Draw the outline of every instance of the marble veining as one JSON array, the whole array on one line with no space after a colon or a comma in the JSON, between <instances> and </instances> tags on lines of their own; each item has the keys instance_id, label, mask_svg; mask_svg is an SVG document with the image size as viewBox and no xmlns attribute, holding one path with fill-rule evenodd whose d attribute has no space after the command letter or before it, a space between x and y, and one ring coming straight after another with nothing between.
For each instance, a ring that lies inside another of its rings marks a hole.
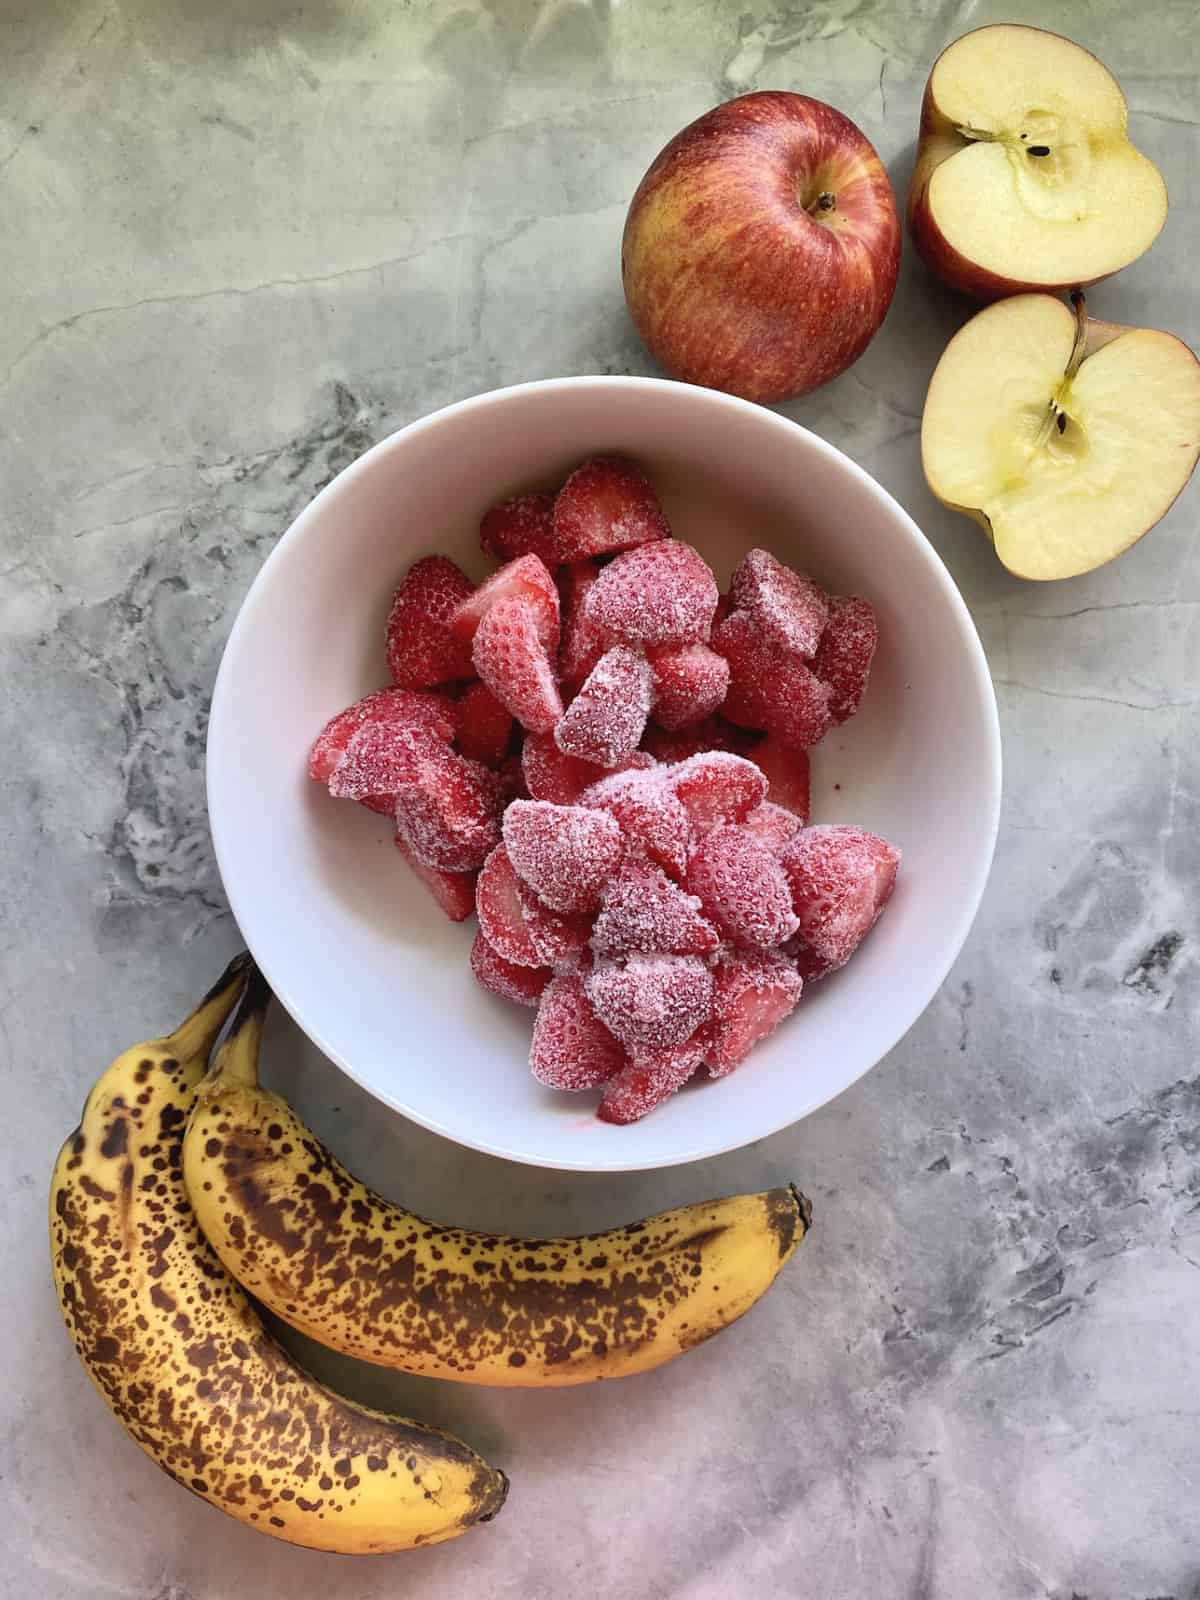
<instances>
[{"instance_id":1,"label":"marble veining","mask_svg":"<svg viewBox=\"0 0 1200 1600\"><path fill-rule=\"evenodd\" d=\"M3 843L0 859L0 1054L5 1092L1 1333L10 1358L0 1413L3 1600L223 1600L247 1582L266 1600L319 1590L334 1600L413 1594L704 1600L743 1595L831 1600L1200 1600L1200 1226L1198 625L1197 490L1121 562L1069 583L1035 586L1007 576L971 525L934 505L919 473L917 437L927 375L967 310L908 257L887 327L850 374L785 411L851 453L899 498L934 540L975 614L1000 694L1006 757L1005 813L993 877L975 930L939 996L889 1059L817 1116L741 1153L664 1174L589 1178L525 1170L445 1145L370 1103L280 1018L269 1037L269 1074L369 1182L447 1219L544 1233L604 1225L689 1198L797 1177L816 1202L816 1226L797 1263L747 1320L670 1369L600 1390L502 1394L386 1375L303 1349L351 1393L455 1427L511 1474L513 1497L498 1523L438 1551L350 1563L269 1544L181 1493L123 1438L83 1375L59 1326L45 1259L44 1194L51 1159L96 1071L123 1045L174 1020L237 944L206 833L202 755L212 678L237 605L272 544L312 494L377 438L442 404L496 385L556 373L651 371L623 313L616 257L624 206L665 138L721 97L759 87L797 88L832 101L862 125L904 189L927 66L946 41L986 20L1047 22L1096 49L1123 80L1135 139L1166 172L1173 210L1155 250L1091 296L1098 316L1161 325L1200 343L1200 128L1194 7L1066 0L1055 13L960 0L714 0L334 0L206 6L191 0L12 0L0 17L0 284L0 623Z\"/></svg>"}]
</instances>

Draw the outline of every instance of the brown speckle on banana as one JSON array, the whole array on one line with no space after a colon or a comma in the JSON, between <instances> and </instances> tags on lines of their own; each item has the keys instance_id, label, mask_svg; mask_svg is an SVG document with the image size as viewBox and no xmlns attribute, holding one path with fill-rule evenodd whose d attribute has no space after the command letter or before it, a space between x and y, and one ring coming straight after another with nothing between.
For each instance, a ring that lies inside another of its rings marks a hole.
<instances>
[{"instance_id":1,"label":"brown speckle on banana","mask_svg":"<svg viewBox=\"0 0 1200 1600\"><path fill-rule=\"evenodd\" d=\"M182 1135L211 1046L245 982L241 963L172 1038L137 1047L112 1065L89 1096L80 1129L63 1145L51 1189L51 1249L63 1315L88 1372L131 1435L178 1482L239 1519L277 1537L314 1548L359 1553L392 1551L442 1541L497 1513L505 1497L506 1480L460 1441L435 1429L356 1406L315 1382L271 1339L249 1302L205 1243L188 1202L182 1175Z\"/></svg>"},{"instance_id":2,"label":"brown speckle on banana","mask_svg":"<svg viewBox=\"0 0 1200 1600\"><path fill-rule=\"evenodd\" d=\"M328 1346L367 1361L444 1379L514 1386L562 1385L632 1374L658 1366L718 1332L750 1308L795 1251L810 1221L808 1202L792 1187L687 1206L606 1233L572 1238L529 1240L471 1232L426 1221L369 1190L346 1170L281 1099L256 1083L260 1028L248 1027L221 1051L198 1097L184 1141L184 1177L202 1228L229 1271L282 1319Z\"/></svg>"}]
</instances>

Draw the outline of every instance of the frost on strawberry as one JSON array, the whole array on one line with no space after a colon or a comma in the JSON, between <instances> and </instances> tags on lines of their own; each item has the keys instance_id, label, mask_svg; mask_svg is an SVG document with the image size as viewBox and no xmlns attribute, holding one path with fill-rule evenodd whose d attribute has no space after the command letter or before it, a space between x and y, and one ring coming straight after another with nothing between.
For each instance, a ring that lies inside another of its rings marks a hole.
<instances>
[{"instance_id":1,"label":"frost on strawberry","mask_svg":"<svg viewBox=\"0 0 1200 1600\"><path fill-rule=\"evenodd\" d=\"M670 529L654 488L638 466L624 457L602 456L587 460L569 476L556 498L552 517L561 561L575 561L586 557L608 555L670 536Z\"/></svg>"},{"instance_id":2,"label":"frost on strawberry","mask_svg":"<svg viewBox=\"0 0 1200 1600\"><path fill-rule=\"evenodd\" d=\"M830 708L834 723L841 724L857 711L866 688L878 640L878 627L874 609L866 599L833 597L830 601L829 621L812 665L814 673L831 691Z\"/></svg>"},{"instance_id":3,"label":"frost on strawberry","mask_svg":"<svg viewBox=\"0 0 1200 1600\"><path fill-rule=\"evenodd\" d=\"M629 1048L644 1046L667 1047L684 1042L711 1016L713 979L707 965L699 957L658 954L636 954L623 964L602 963L584 979L585 992L603 1023Z\"/></svg>"},{"instance_id":4,"label":"frost on strawberry","mask_svg":"<svg viewBox=\"0 0 1200 1600\"><path fill-rule=\"evenodd\" d=\"M390 687L370 693L331 719L313 744L309 759L309 775L313 780L327 783L344 756L352 736L364 725L370 723L388 724L406 728L425 728L447 742L453 738L455 729L454 707L447 699L433 693Z\"/></svg>"},{"instance_id":5,"label":"frost on strawberry","mask_svg":"<svg viewBox=\"0 0 1200 1600\"><path fill-rule=\"evenodd\" d=\"M581 1091L603 1085L624 1067L626 1056L624 1050L596 1014L585 993L584 984L577 975L555 977L542 995L535 1021L529 1062L534 1078L549 1087L567 1091Z\"/></svg>"},{"instance_id":6,"label":"frost on strawberry","mask_svg":"<svg viewBox=\"0 0 1200 1600\"><path fill-rule=\"evenodd\" d=\"M735 610L712 632L711 647L726 658L730 667L730 684L721 714L744 728L765 730L793 748L807 748L820 741L831 725L830 690L798 655L781 650L766 639L748 613Z\"/></svg>"},{"instance_id":7,"label":"frost on strawberry","mask_svg":"<svg viewBox=\"0 0 1200 1600\"><path fill-rule=\"evenodd\" d=\"M528 554L508 563L459 604L450 620L451 631L459 639L469 644L484 619L500 603L522 600L529 608L543 649L550 652L557 651L560 628L560 603L558 590L552 574L538 555Z\"/></svg>"},{"instance_id":8,"label":"frost on strawberry","mask_svg":"<svg viewBox=\"0 0 1200 1600\"><path fill-rule=\"evenodd\" d=\"M449 623L460 605L474 592L472 583L454 562L443 556L430 556L416 562L409 570L394 594L385 630L386 659L394 682L402 688L421 688L472 676L469 645L455 635Z\"/></svg>"},{"instance_id":9,"label":"frost on strawberry","mask_svg":"<svg viewBox=\"0 0 1200 1600\"><path fill-rule=\"evenodd\" d=\"M395 795L395 816L397 832L420 863L440 871L461 872L479 867L499 840L503 793L497 775L479 763L461 757L440 744L431 742L414 750L412 769L398 785Z\"/></svg>"},{"instance_id":10,"label":"frost on strawberry","mask_svg":"<svg viewBox=\"0 0 1200 1600\"><path fill-rule=\"evenodd\" d=\"M692 756L675 768L670 777L671 788L688 813L694 830L702 834L721 823L741 823L767 796L767 782L761 770L749 759L721 750Z\"/></svg>"},{"instance_id":11,"label":"frost on strawberry","mask_svg":"<svg viewBox=\"0 0 1200 1600\"><path fill-rule=\"evenodd\" d=\"M611 770L635 753L649 714L652 689L650 670L643 657L621 646L605 652L555 728L555 739L561 751Z\"/></svg>"},{"instance_id":12,"label":"frost on strawberry","mask_svg":"<svg viewBox=\"0 0 1200 1600\"><path fill-rule=\"evenodd\" d=\"M544 801L513 801L504 815L502 833L509 857L519 876L549 908L562 912L582 912L596 909L605 884L620 863L626 845L618 821L608 812L575 805L559 805Z\"/></svg>"},{"instance_id":13,"label":"frost on strawberry","mask_svg":"<svg viewBox=\"0 0 1200 1600\"><path fill-rule=\"evenodd\" d=\"M824 825L807 828L798 833L779 859L789 881L801 938L809 950L832 970L845 964L874 924L892 895L901 856L887 841L860 828L843 825Z\"/></svg>"},{"instance_id":14,"label":"frost on strawberry","mask_svg":"<svg viewBox=\"0 0 1200 1600\"><path fill-rule=\"evenodd\" d=\"M571 563L561 569L558 580L561 602L561 636L558 661L560 677L567 687L574 690L581 686L602 655L616 643L615 639L586 615L584 607L587 593L597 580L601 569L597 563L589 560Z\"/></svg>"},{"instance_id":15,"label":"frost on strawberry","mask_svg":"<svg viewBox=\"0 0 1200 1600\"><path fill-rule=\"evenodd\" d=\"M614 959L637 953L655 953L706 955L716 951L719 937L713 924L705 917L699 900L681 889L661 869L642 857L630 856L606 884L592 934L592 947L598 957Z\"/></svg>"},{"instance_id":16,"label":"frost on strawberry","mask_svg":"<svg viewBox=\"0 0 1200 1600\"><path fill-rule=\"evenodd\" d=\"M507 960L521 966L578 967L586 958L592 922L586 917L557 913L543 904L518 875L502 843L489 855L478 877L476 907L481 929L491 945Z\"/></svg>"},{"instance_id":17,"label":"frost on strawberry","mask_svg":"<svg viewBox=\"0 0 1200 1600\"><path fill-rule=\"evenodd\" d=\"M542 494L529 494L512 497L491 507L480 521L480 546L485 553L501 561L509 562L528 554L536 555L549 569L556 566L560 560L553 522L554 497Z\"/></svg>"},{"instance_id":18,"label":"frost on strawberry","mask_svg":"<svg viewBox=\"0 0 1200 1600\"><path fill-rule=\"evenodd\" d=\"M427 867L417 860L404 839L397 834L394 843L400 855L450 921L458 923L466 920L475 908L476 873L472 872L446 872Z\"/></svg>"},{"instance_id":19,"label":"frost on strawberry","mask_svg":"<svg viewBox=\"0 0 1200 1600\"><path fill-rule=\"evenodd\" d=\"M685 644L707 640L720 593L712 573L698 552L682 541L663 540L620 554L606 567L584 597L583 612L591 621L628 645L648 647Z\"/></svg>"},{"instance_id":20,"label":"frost on strawberry","mask_svg":"<svg viewBox=\"0 0 1200 1600\"><path fill-rule=\"evenodd\" d=\"M747 829L734 826L717 827L700 841L688 867L686 886L725 935L738 945L764 951L780 945L797 931L798 922L792 908L789 881L776 857Z\"/></svg>"},{"instance_id":21,"label":"frost on strawberry","mask_svg":"<svg viewBox=\"0 0 1200 1600\"><path fill-rule=\"evenodd\" d=\"M742 827L751 834L773 855L778 857L802 826L802 819L792 811L769 800L764 802L748 815Z\"/></svg>"},{"instance_id":22,"label":"frost on strawberry","mask_svg":"<svg viewBox=\"0 0 1200 1600\"><path fill-rule=\"evenodd\" d=\"M711 1077L723 1077L744 1061L756 1044L769 1035L791 1012L799 1000L803 984L794 966L784 955L741 953L715 969L710 1043L707 1058Z\"/></svg>"},{"instance_id":23,"label":"frost on strawberry","mask_svg":"<svg viewBox=\"0 0 1200 1600\"><path fill-rule=\"evenodd\" d=\"M681 879L686 869L692 834L692 824L688 813L669 785L669 774L652 767L648 770L615 773L586 789L580 798L584 805L603 807L617 819L632 849L642 853L676 879Z\"/></svg>"},{"instance_id":24,"label":"frost on strawberry","mask_svg":"<svg viewBox=\"0 0 1200 1600\"><path fill-rule=\"evenodd\" d=\"M744 611L753 619L764 638L779 649L810 659L816 652L826 625L829 609L826 595L815 583L781 562L765 549L753 549L747 553L733 574L730 591L732 609Z\"/></svg>"},{"instance_id":25,"label":"frost on strawberry","mask_svg":"<svg viewBox=\"0 0 1200 1600\"><path fill-rule=\"evenodd\" d=\"M701 723L723 704L729 683L730 671L727 661L702 642L687 645L663 647L650 652L649 658L653 679L653 711L655 719L662 728L672 731L693 727Z\"/></svg>"},{"instance_id":26,"label":"frost on strawberry","mask_svg":"<svg viewBox=\"0 0 1200 1600\"><path fill-rule=\"evenodd\" d=\"M537 619L526 600L511 595L492 604L475 633L472 649L475 671L500 702L530 732L549 732L562 717L562 704L552 663L538 630Z\"/></svg>"},{"instance_id":27,"label":"frost on strawberry","mask_svg":"<svg viewBox=\"0 0 1200 1600\"><path fill-rule=\"evenodd\" d=\"M701 1029L696 1035L680 1044L664 1048L644 1047L634 1051L628 1063L606 1084L597 1113L599 1119L608 1123L624 1125L638 1120L669 1098L691 1078L705 1059L707 1032Z\"/></svg>"},{"instance_id":28,"label":"frost on strawberry","mask_svg":"<svg viewBox=\"0 0 1200 1600\"><path fill-rule=\"evenodd\" d=\"M476 934L470 954L469 961L472 973L480 985L500 997L520 1005L536 1007L543 992L553 976L550 968L537 968L519 965L507 960L491 946L481 931Z\"/></svg>"}]
</instances>

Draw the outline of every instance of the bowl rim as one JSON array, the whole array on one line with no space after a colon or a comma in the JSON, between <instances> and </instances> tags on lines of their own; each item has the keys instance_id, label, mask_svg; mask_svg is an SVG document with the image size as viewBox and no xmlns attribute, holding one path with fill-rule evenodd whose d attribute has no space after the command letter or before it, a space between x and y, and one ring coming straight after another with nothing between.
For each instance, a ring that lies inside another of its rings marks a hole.
<instances>
[{"instance_id":1,"label":"bowl rim","mask_svg":"<svg viewBox=\"0 0 1200 1600\"><path fill-rule=\"evenodd\" d=\"M504 1160L548 1170L613 1173L656 1170L724 1155L794 1126L849 1089L894 1050L931 1004L962 950L977 915L993 863L1001 813L1002 755L998 706L988 663L973 617L945 563L920 527L889 491L841 449L776 410L716 390L656 377L596 374L532 380L485 391L448 404L398 428L375 443L322 487L294 518L261 565L242 600L222 652L212 692L206 742L206 799L210 832L224 891L237 926L278 1000L307 1038L371 1098L447 1141ZM965 639L972 678L983 711L988 787L982 835L987 847L978 852L973 876L947 947L948 956L912 994L889 1046L841 1086L794 1114L772 1121L749 1139L720 1140L656 1158L622 1159L616 1146L613 1160L554 1161L491 1141L482 1133L466 1136L419 1112L364 1079L350 1061L304 1019L302 1003L256 953L250 930L255 920L226 871L228 840L219 804L213 807L219 782L207 753L219 743L241 638L251 629L268 588L271 570L284 548L301 540L327 503L384 456L412 438L463 414L481 412L527 392L583 390L596 387L657 393L666 400L685 392L691 401L753 414L764 426L788 433L853 477L906 534L940 590Z\"/></svg>"}]
</instances>

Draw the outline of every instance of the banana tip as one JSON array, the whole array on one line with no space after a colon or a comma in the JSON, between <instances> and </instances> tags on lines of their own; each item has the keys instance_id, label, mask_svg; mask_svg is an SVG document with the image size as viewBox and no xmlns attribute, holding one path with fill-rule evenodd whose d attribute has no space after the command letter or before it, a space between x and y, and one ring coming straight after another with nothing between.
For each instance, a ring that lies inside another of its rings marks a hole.
<instances>
[{"instance_id":1,"label":"banana tip","mask_svg":"<svg viewBox=\"0 0 1200 1600\"><path fill-rule=\"evenodd\" d=\"M813 1208L811 1202L795 1183L791 1183L788 1187L795 1202L806 1233L810 1230L812 1223Z\"/></svg>"}]
</instances>

